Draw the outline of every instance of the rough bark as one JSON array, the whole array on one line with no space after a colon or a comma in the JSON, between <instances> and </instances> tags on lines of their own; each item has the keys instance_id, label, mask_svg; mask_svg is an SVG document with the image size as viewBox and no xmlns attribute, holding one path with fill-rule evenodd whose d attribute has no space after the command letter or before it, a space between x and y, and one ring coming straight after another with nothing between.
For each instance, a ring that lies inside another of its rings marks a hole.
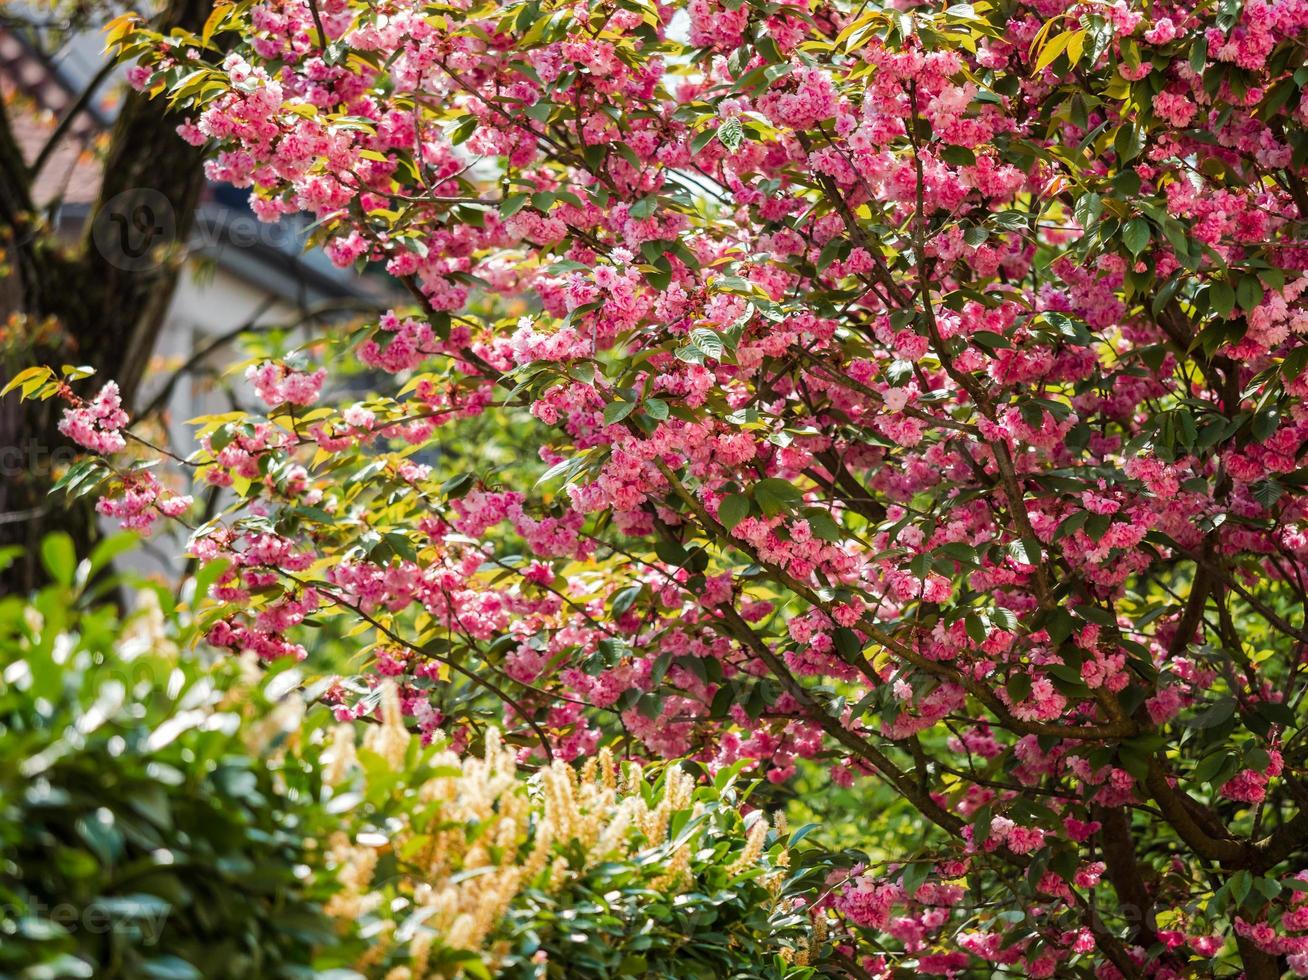
<instances>
[{"instance_id":1,"label":"rough bark","mask_svg":"<svg viewBox=\"0 0 1308 980\"><path fill-rule=\"evenodd\" d=\"M1129 906L1131 920L1134 925L1128 937L1129 941L1147 948L1156 942L1156 924L1153 912L1153 900L1144 881L1135 848L1128 811L1120 806L1106 807L1095 807L1095 817L1102 825L1100 840L1108 880L1113 886L1124 913Z\"/></svg>"}]
</instances>

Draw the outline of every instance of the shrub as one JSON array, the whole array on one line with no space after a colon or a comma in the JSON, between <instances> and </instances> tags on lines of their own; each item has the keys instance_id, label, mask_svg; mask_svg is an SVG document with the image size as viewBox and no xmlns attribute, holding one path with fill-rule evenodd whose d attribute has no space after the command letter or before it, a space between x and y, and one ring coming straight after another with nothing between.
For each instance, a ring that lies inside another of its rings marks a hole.
<instances>
[{"instance_id":1,"label":"shrub","mask_svg":"<svg viewBox=\"0 0 1308 980\"><path fill-rule=\"evenodd\" d=\"M164 593L140 591L137 611L121 618L112 606L96 605L76 582L69 543L55 536L43 548L55 582L26 601L11 595L0 603L0 974L28 977L311 977L311 951L333 937L312 877L302 871L316 804L310 792L288 790L282 774L265 764L252 745L251 720L295 722L234 658L209 664L180 650L190 631L178 621ZM94 566L87 561L80 572L83 582Z\"/></svg>"}]
</instances>

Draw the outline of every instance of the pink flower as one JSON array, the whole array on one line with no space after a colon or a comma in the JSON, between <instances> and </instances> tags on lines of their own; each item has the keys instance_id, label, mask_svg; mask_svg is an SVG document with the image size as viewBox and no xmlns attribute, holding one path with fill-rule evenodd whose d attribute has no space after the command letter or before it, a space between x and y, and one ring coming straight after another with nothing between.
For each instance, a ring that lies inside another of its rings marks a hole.
<instances>
[{"instance_id":1,"label":"pink flower","mask_svg":"<svg viewBox=\"0 0 1308 980\"><path fill-rule=\"evenodd\" d=\"M124 450L126 443L119 431L128 423L128 414L122 410L118 386L115 382L109 380L91 402L78 407L66 409L58 425L58 430L76 443L95 452L107 455Z\"/></svg>"},{"instance_id":2,"label":"pink flower","mask_svg":"<svg viewBox=\"0 0 1308 980\"><path fill-rule=\"evenodd\" d=\"M312 373L295 371L280 363L266 361L247 370L246 376L254 385L257 393L268 407L276 407L285 404L304 406L313 405L318 399L327 372L321 368Z\"/></svg>"}]
</instances>

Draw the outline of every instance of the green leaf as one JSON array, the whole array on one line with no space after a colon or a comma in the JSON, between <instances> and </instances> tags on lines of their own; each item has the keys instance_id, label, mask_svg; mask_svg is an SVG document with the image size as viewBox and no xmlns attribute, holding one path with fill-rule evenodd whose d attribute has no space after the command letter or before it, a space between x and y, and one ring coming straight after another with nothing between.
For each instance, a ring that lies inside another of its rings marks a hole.
<instances>
[{"instance_id":1,"label":"green leaf","mask_svg":"<svg viewBox=\"0 0 1308 980\"><path fill-rule=\"evenodd\" d=\"M727 496L721 501L718 511L718 521L729 531L735 527L748 515L750 504L748 498L740 494L732 494Z\"/></svg>"},{"instance_id":2,"label":"green leaf","mask_svg":"<svg viewBox=\"0 0 1308 980\"><path fill-rule=\"evenodd\" d=\"M1070 68L1075 68L1080 61L1084 52L1085 44L1087 36L1087 31L1083 29L1073 33L1068 43L1066 52Z\"/></svg>"},{"instance_id":3,"label":"green leaf","mask_svg":"<svg viewBox=\"0 0 1308 980\"><path fill-rule=\"evenodd\" d=\"M690 332L690 342L707 357L717 360L721 360L725 350L724 342L719 334L709 328L696 328Z\"/></svg>"},{"instance_id":4,"label":"green leaf","mask_svg":"<svg viewBox=\"0 0 1308 980\"><path fill-rule=\"evenodd\" d=\"M811 508L805 511L805 518L808 522L814 535L823 541L834 542L842 540L845 536L842 528L827 512L817 508Z\"/></svg>"},{"instance_id":5,"label":"green leaf","mask_svg":"<svg viewBox=\"0 0 1308 980\"><path fill-rule=\"evenodd\" d=\"M1281 419L1280 413L1273 409L1257 412L1252 421L1251 431L1255 439L1259 442L1265 442L1273 436L1279 427Z\"/></svg>"},{"instance_id":6,"label":"green leaf","mask_svg":"<svg viewBox=\"0 0 1308 980\"><path fill-rule=\"evenodd\" d=\"M1278 481L1274 479L1268 479L1255 482L1252 487L1252 493L1255 499L1265 510L1271 510L1275 504L1285 492L1285 487Z\"/></svg>"},{"instance_id":7,"label":"green leaf","mask_svg":"<svg viewBox=\"0 0 1308 980\"><path fill-rule=\"evenodd\" d=\"M1128 36L1123 36L1119 42L1119 46L1123 61L1129 68L1134 69L1141 64L1139 47L1135 41Z\"/></svg>"},{"instance_id":8,"label":"green leaf","mask_svg":"<svg viewBox=\"0 0 1308 980\"><path fill-rule=\"evenodd\" d=\"M1074 206L1074 216L1076 220L1084 229L1089 230L1095 226L1103 212L1103 203L1100 194L1091 192L1080 196Z\"/></svg>"},{"instance_id":9,"label":"green leaf","mask_svg":"<svg viewBox=\"0 0 1308 980\"><path fill-rule=\"evenodd\" d=\"M203 975L197 968L190 963L174 955L165 955L152 958L144 962L141 966L142 975L153 980L200 980Z\"/></svg>"},{"instance_id":10,"label":"green leaf","mask_svg":"<svg viewBox=\"0 0 1308 980\"><path fill-rule=\"evenodd\" d=\"M926 881L931 869L931 863L923 861L918 861L909 864L904 870L901 879L902 888L905 896L911 898L915 895L919 887Z\"/></svg>"},{"instance_id":11,"label":"green leaf","mask_svg":"<svg viewBox=\"0 0 1308 980\"><path fill-rule=\"evenodd\" d=\"M89 559L89 570L91 574L106 566L116 557L124 553L141 541L137 534L129 532L120 532L105 538L98 542L92 550Z\"/></svg>"},{"instance_id":12,"label":"green leaf","mask_svg":"<svg viewBox=\"0 0 1308 980\"><path fill-rule=\"evenodd\" d=\"M73 583L77 560L75 549L72 539L66 532L58 531L49 534L43 539L40 546L42 563L51 578L60 584L67 586Z\"/></svg>"},{"instance_id":13,"label":"green leaf","mask_svg":"<svg viewBox=\"0 0 1308 980\"><path fill-rule=\"evenodd\" d=\"M1230 283L1223 281L1215 281L1210 287L1208 293L1209 303L1213 310L1221 316L1226 317L1233 311L1236 299L1235 292Z\"/></svg>"},{"instance_id":14,"label":"green leaf","mask_svg":"<svg viewBox=\"0 0 1308 980\"><path fill-rule=\"evenodd\" d=\"M1045 627L1050 636L1051 641L1056 644L1060 644L1070 636L1077 626L1077 620L1072 614L1062 607L1058 607L1051 612L1049 620ZM1079 680L1079 670L1076 674Z\"/></svg>"},{"instance_id":15,"label":"green leaf","mask_svg":"<svg viewBox=\"0 0 1308 980\"><path fill-rule=\"evenodd\" d=\"M1137 218L1127 222L1123 230L1123 241L1133 256L1138 256L1149 243L1151 235L1149 223L1143 219Z\"/></svg>"},{"instance_id":16,"label":"green leaf","mask_svg":"<svg viewBox=\"0 0 1308 980\"><path fill-rule=\"evenodd\" d=\"M1114 149L1117 155L1119 168L1123 167L1142 152L1144 145L1144 131L1127 123L1117 130L1114 139Z\"/></svg>"},{"instance_id":17,"label":"green leaf","mask_svg":"<svg viewBox=\"0 0 1308 980\"><path fill-rule=\"evenodd\" d=\"M464 115L451 131L449 137L451 142L456 145L465 142L469 139L477 127L478 121L477 117L472 115Z\"/></svg>"},{"instance_id":18,"label":"green leaf","mask_svg":"<svg viewBox=\"0 0 1308 980\"><path fill-rule=\"evenodd\" d=\"M1203 712L1189 720L1188 725L1194 728L1203 729L1216 727L1226 722L1234 715L1236 704L1234 698L1226 697L1213 702Z\"/></svg>"},{"instance_id":19,"label":"green leaf","mask_svg":"<svg viewBox=\"0 0 1308 980\"><path fill-rule=\"evenodd\" d=\"M475 484L475 475L471 473L462 473L448 479L441 484L440 491L441 495L450 500L458 499L466 495Z\"/></svg>"},{"instance_id":20,"label":"green leaf","mask_svg":"<svg viewBox=\"0 0 1308 980\"><path fill-rule=\"evenodd\" d=\"M1072 37L1072 32L1065 32L1049 40L1042 49L1033 69L1033 73L1039 73L1051 64L1067 49Z\"/></svg>"},{"instance_id":21,"label":"green leaf","mask_svg":"<svg viewBox=\"0 0 1308 980\"><path fill-rule=\"evenodd\" d=\"M717 138L727 150L734 153L740 146L744 139L744 132L743 127L738 117L731 117L722 123L717 130Z\"/></svg>"},{"instance_id":22,"label":"green leaf","mask_svg":"<svg viewBox=\"0 0 1308 980\"><path fill-rule=\"evenodd\" d=\"M1269 900L1273 899L1280 895L1282 891L1282 887L1280 883L1273 878L1259 877L1254 882L1254 886L1260 894Z\"/></svg>"},{"instance_id":23,"label":"green leaf","mask_svg":"<svg viewBox=\"0 0 1308 980\"><path fill-rule=\"evenodd\" d=\"M698 155L717 135L715 130L709 129L696 134L691 141L691 152Z\"/></svg>"},{"instance_id":24,"label":"green leaf","mask_svg":"<svg viewBox=\"0 0 1308 980\"><path fill-rule=\"evenodd\" d=\"M1118 757L1123 768L1138 779L1144 779L1148 776L1149 764L1149 756L1144 752L1131 746L1124 744L1118 746Z\"/></svg>"},{"instance_id":25,"label":"green leaf","mask_svg":"<svg viewBox=\"0 0 1308 980\"><path fill-rule=\"evenodd\" d=\"M620 422L629 416L636 406L635 402L615 402L607 405L603 412L603 417L605 424L612 425Z\"/></svg>"},{"instance_id":26,"label":"green leaf","mask_svg":"<svg viewBox=\"0 0 1308 980\"><path fill-rule=\"evenodd\" d=\"M863 645L858 636L853 630L845 627L838 627L833 633L834 642L838 652L849 663L862 656Z\"/></svg>"},{"instance_id":27,"label":"green leaf","mask_svg":"<svg viewBox=\"0 0 1308 980\"><path fill-rule=\"evenodd\" d=\"M802 502L802 493L788 481L777 478L770 478L759 482L753 489L753 497L766 517L773 517L789 509Z\"/></svg>"},{"instance_id":28,"label":"green leaf","mask_svg":"<svg viewBox=\"0 0 1308 980\"><path fill-rule=\"evenodd\" d=\"M1041 315L1064 339L1087 347L1092 341L1092 336L1087 325L1082 321L1066 314L1054 311L1048 311Z\"/></svg>"},{"instance_id":29,"label":"green leaf","mask_svg":"<svg viewBox=\"0 0 1308 980\"><path fill-rule=\"evenodd\" d=\"M684 362L698 365L702 365L705 359L704 353L692 344L686 344L676 349L674 353L676 358Z\"/></svg>"},{"instance_id":30,"label":"green leaf","mask_svg":"<svg viewBox=\"0 0 1308 980\"><path fill-rule=\"evenodd\" d=\"M547 483L560 475L564 476L565 485L571 482L586 465L589 460L588 452L578 456L561 460L552 466L537 479L535 486L540 486Z\"/></svg>"},{"instance_id":31,"label":"green leaf","mask_svg":"<svg viewBox=\"0 0 1308 980\"><path fill-rule=\"evenodd\" d=\"M113 813L105 808L91 815L83 816L76 820L75 827L79 837L101 861L104 865L113 866L122 854L125 842L122 832L117 827Z\"/></svg>"},{"instance_id":32,"label":"green leaf","mask_svg":"<svg viewBox=\"0 0 1308 980\"><path fill-rule=\"evenodd\" d=\"M1215 752L1202 759L1193 769L1191 775L1192 780L1197 783L1208 783L1212 781L1228 762L1229 756L1221 752Z\"/></svg>"},{"instance_id":33,"label":"green leaf","mask_svg":"<svg viewBox=\"0 0 1308 980\"><path fill-rule=\"evenodd\" d=\"M632 647L627 641L620 638L607 638L600 641L598 645L599 651L603 655L606 665L610 667L618 665L624 659L632 655Z\"/></svg>"},{"instance_id":34,"label":"green leaf","mask_svg":"<svg viewBox=\"0 0 1308 980\"><path fill-rule=\"evenodd\" d=\"M1240 307L1247 312L1252 310L1260 304L1264 295L1264 289L1258 278L1253 275L1243 275L1236 286L1236 299Z\"/></svg>"},{"instance_id":35,"label":"green leaf","mask_svg":"<svg viewBox=\"0 0 1308 980\"><path fill-rule=\"evenodd\" d=\"M940 152L940 157L946 162L956 166L971 166L976 164L976 156L972 150L962 146L949 145L944 147Z\"/></svg>"},{"instance_id":36,"label":"green leaf","mask_svg":"<svg viewBox=\"0 0 1308 980\"><path fill-rule=\"evenodd\" d=\"M0 391L0 396L5 395L16 388L22 386L24 396L53 376L53 371L47 366L36 366L27 368L17 373Z\"/></svg>"},{"instance_id":37,"label":"green leaf","mask_svg":"<svg viewBox=\"0 0 1308 980\"><path fill-rule=\"evenodd\" d=\"M623 589L613 595L611 609L613 617L620 617L628 611L639 597L644 587L643 584L636 584Z\"/></svg>"},{"instance_id":38,"label":"green leaf","mask_svg":"<svg viewBox=\"0 0 1308 980\"><path fill-rule=\"evenodd\" d=\"M658 696L654 694L642 694L637 703L637 707L640 714L645 717L651 720L657 719L660 715L662 711L662 699Z\"/></svg>"},{"instance_id":39,"label":"green leaf","mask_svg":"<svg viewBox=\"0 0 1308 980\"><path fill-rule=\"evenodd\" d=\"M1230 883L1232 897L1237 904L1242 904L1251 892L1253 884L1253 875L1247 870L1242 870L1235 873L1232 877Z\"/></svg>"},{"instance_id":40,"label":"green leaf","mask_svg":"<svg viewBox=\"0 0 1308 980\"><path fill-rule=\"evenodd\" d=\"M512 216L525 207L529 200L529 195L525 193L514 193L506 196L500 204L499 212L501 216L507 218Z\"/></svg>"},{"instance_id":41,"label":"green leaf","mask_svg":"<svg viewBox=\"0 0 1308 980\"><path fill-rule=\"evenodd\" d=\"M988 350L1005 349L1012 349L1012 344L1003 335L987 330L977 330L969 336L973 343Z\"/></svg>"},{"instance_id":42,"label":"green leaf","mask_svg":"<svg viewBox=\"0 0 1308 980\"><path fill-rule=\"evenodd\" d=\"M1085 525L1091 514L1085 510L1077 510L1060 523L1054 534L1054 540L1059 540L1079 530Z\"/></svg>"}]
</instances>

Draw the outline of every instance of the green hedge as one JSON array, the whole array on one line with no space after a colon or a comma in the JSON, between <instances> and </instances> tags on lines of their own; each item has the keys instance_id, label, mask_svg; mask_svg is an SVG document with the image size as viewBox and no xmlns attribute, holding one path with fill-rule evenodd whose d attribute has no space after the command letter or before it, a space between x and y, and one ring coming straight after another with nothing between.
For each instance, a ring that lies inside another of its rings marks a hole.
<instances>
[{"instance_id":1,"label":"green hedge","mask_svg":"<svg viewBox=\"0 0 1308 980\"><path fill-rule=\"evenodd\" d=\"M208 664L178 651L189 631L161 611L157 592L141 592L137 612L122 620L112 606L94 606L76 581L91 577L91 561L75 570L67 540L52 537L43 551L57 582L25 601L13 596L0 601L0 969L15 977L311 977L312 950L333 939L320 878L300 873L319 812L307 774L288 790L279 772L250 750L244 729L248 716L270 710L259 686L242 683L240 664L230 661ZM238 708L223 702L238 690L245 702Z\"/></svg>"}]
</instances>

